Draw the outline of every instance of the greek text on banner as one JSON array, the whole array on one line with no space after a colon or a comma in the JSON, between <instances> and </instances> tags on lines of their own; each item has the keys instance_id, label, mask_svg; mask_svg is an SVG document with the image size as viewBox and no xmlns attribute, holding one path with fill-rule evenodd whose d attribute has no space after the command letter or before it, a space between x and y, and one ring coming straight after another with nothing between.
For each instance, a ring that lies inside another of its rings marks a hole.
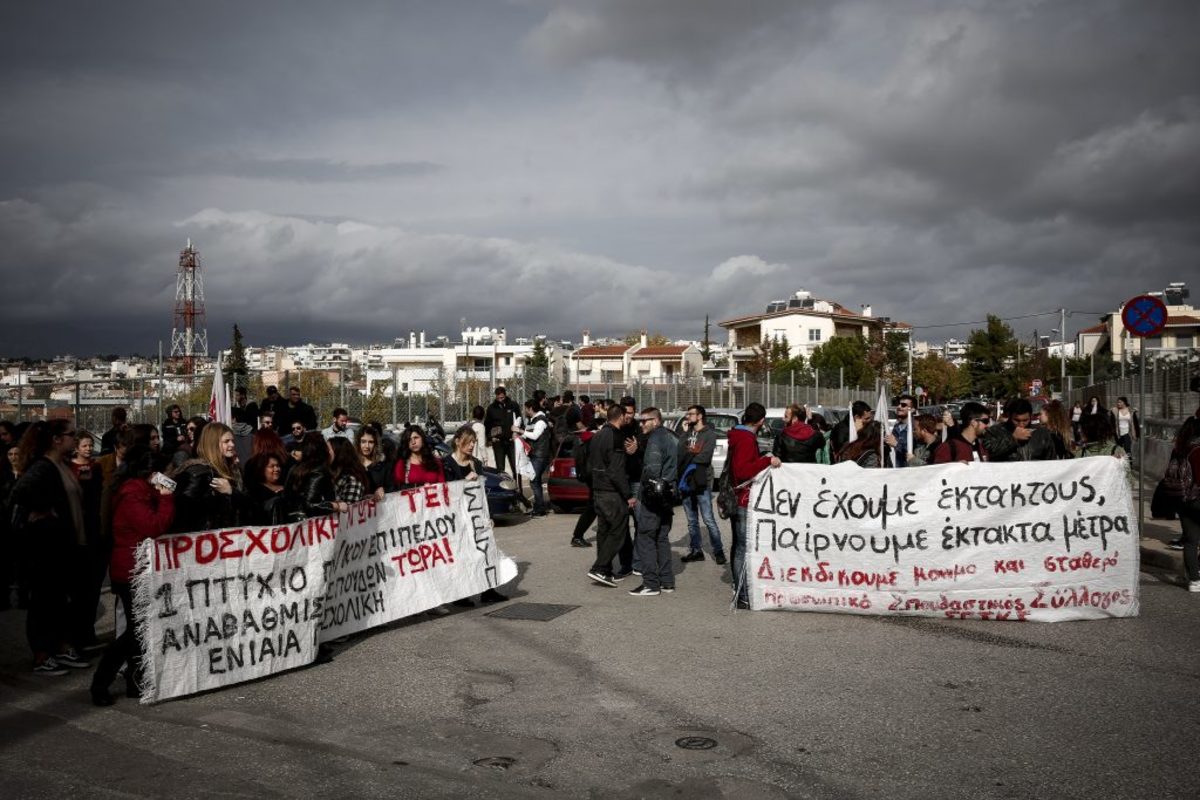
<instances>
[{"instance_id":1,"label":"greek text on banner","mask_svg":"<svg viewBox=\"0 0 1200 800\"><path fill-rule=\"evenodd\" d=\"M1138 536L1125 463L1117 458L1098 458L1013 464L953 464L904 469L862 469L850 463L836 466L790 465L764 471L752 485L748 510L746 576L752 608L873 614L922 615L966 619L1060 621L1138 615Z\"/></svg>"},{"instance_id":2,"label":"greek text on banner","mask_svg":"<svg viewBox=\"0 0 1200 800\"><path fill-rule=\"evenodd\" d=\"M309 519L286 526L230 529L176 535L143 542L139 550L139 570L134 583L135 607L143 649L143 702L154 702L262 677L313 662L319 643L377 626L504 584L516 576L516 564L497 549L482 483L461 481L420 487L357 503L348 513Z\"/></svg>"}]
</instances>

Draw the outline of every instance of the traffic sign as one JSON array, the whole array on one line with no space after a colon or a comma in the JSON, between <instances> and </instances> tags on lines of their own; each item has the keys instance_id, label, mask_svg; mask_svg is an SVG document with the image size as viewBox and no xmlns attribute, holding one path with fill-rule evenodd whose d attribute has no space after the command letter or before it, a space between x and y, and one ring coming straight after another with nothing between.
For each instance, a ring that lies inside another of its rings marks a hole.
<instances>
[{"instance_id":1,"label":"traffic sign","mask_svg":"<svg viewBox=\"0 0 1200 800\"><path fill-rule=\"evenodd\" d=\"M1150 295L1139 295L1126 302L1121 314L1124 327L1132 336L1144 338L1158 335L1166 325L1168 317L1167 308L1161 299Z\"/></svg>"}]
</instances>

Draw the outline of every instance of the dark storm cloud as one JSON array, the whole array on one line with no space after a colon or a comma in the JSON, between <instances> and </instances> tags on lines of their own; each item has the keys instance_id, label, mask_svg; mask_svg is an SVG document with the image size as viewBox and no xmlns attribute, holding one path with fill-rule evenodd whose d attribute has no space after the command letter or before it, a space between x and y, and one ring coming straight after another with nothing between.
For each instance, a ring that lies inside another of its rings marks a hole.
<instances>
[{"instance_id":1,"label":"dark storm cloud","mask_svg":"<svg viewBox=\"0 0 1200 800\"><path fill-rule=\"evenodd\" d=\"M1136 293L1189 277L1200 255L1200 89L1200 3L1099 0L943 3L921 0L732 3L701 1L394 3L18 4L0 10L0 145L7 163L0 175L0 270L8 293L24 300L0 319L5 352L152 350L169 326L178 251L190 235L202 251L213 345L236 319L257 343L339 338L387 341L412 329L451 334L460 320L564 337L645 327L698 338L704 321L748 313L799 288L920 325L1052 309L1105 310Z\"/></svg>"}]
</instances>

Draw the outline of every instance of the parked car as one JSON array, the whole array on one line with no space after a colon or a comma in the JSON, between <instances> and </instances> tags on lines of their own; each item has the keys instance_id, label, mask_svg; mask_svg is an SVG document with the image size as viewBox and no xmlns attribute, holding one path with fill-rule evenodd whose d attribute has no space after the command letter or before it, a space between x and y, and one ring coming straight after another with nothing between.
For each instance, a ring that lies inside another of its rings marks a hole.
<instances>
[{"instance_id":1,"label":"parked car","mask_svg":"<svg viewBox=\"0 0 1200 800\"><path fill-rule=\"evenodd\" d=\"M561 442L550 466L548 480L550 501L554 506L564 509L578 508L588 501L588 487L576 478L574 451L580 440L577 435L569 435Z\"/></svg>"},{"instance_id":2,"label":"parked car","mask_svg":"<svg viewBox=\"0 0 1200 800\"><path fill-rule=\"evenodd\" d=\"M713 411L706 410L706 425L716 431L716 440L713 457L711 473L714 486L724 468L727 455L728 445L727 440L729 431L739 423L740 419L737 414L722 409ZM685 434L682 414L664 415L664 427L681 437ZM767 450L763 451L761 439L759 445L761 452L769 451L771 445L767 444Z\"/></svg>"}]
</instances>

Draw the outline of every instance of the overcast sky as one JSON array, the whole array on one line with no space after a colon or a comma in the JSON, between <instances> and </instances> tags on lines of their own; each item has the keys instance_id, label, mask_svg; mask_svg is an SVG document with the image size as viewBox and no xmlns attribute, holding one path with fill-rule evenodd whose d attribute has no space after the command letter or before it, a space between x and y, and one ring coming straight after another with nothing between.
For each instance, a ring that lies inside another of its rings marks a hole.
<instances>
[{"instance_id":1,"label":"overcast sky","mask_svg":"<svg viewBox=\"0 0 1200 800\"><path fill-rule=\"evenodd\" d=\"M236 320L251 344L317 341L385 342L412 329L457 336L460 321L578 340L583 327L600 336L644 327L676 337L701 338L705 313L715 321L756 311L798 289L922 326L1052 310L1104 311L1135 294L1188 278L1200 292L1200 2L1086 0L803 2L693 0L169 3L5 3L0 13L0 274L3 278L0 349L4 355L152 351L170 336L178 253L189 236L202 255L211 346L225 347ZM1057 316L1013 323L1020 332L1057 327ZM941 327L917 334L938 342L967 330ZM1071 330L1095 323L1093 314L1070 317Z\"/></svg>"}]
</instances>

